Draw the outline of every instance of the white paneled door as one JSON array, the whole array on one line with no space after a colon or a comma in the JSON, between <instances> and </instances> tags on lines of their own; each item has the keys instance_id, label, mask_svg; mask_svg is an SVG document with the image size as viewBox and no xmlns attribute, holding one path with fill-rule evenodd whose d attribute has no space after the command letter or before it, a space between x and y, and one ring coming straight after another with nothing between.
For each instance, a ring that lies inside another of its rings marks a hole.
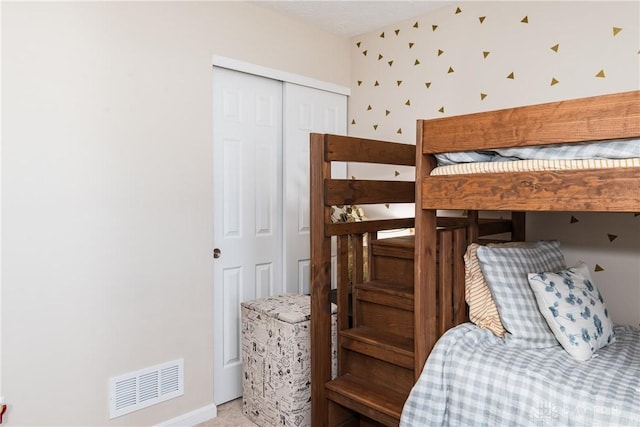
<instances>
[{"instance_id":1,"label":"white paneled door","mask_svg":"<svg viewBox=\"0 0 640 427\"><path fill-rule=\"evenodd\" d=\"M310 132L346 135L346 120L347 98L343 95L289 83L284 83L284 90L284 204L284 280L286 292L309 294L310 274L310 248L309 231L310 217L309 206L310 180L309 171L310 151L309 136ZM332 176L337 177L346 177L346 164L332 165Z\"/></svg>"},{"instance_id":2,"label":"white paneled door","mask_svg":"<svg viewBox=\"0 0 640 427\"><path fill-rule=\"evenodd\" d=\"M282 293L282 83L277 81L215 67L213 76L214 98L214 197L214 333L214 400L217 405L242 395L242 370L240 316L240 302Z\"/></svg>"},{"instance_id":3,"label":"white paneled door","mask_svg":"<svg viewBox=\"0 0 640 427\"><path fill-rule=\"evenodd\" d=\"M242 371L240 302L286 292L309 293L309 132L346 134L346 96L321 90L221 68L214 66L213 79L214 117L213 147L214 161L214 338L214 403L220 404L242 395ZM346 176L346 165L338 165L333 176Z\"/></svg>"}]
</instances>

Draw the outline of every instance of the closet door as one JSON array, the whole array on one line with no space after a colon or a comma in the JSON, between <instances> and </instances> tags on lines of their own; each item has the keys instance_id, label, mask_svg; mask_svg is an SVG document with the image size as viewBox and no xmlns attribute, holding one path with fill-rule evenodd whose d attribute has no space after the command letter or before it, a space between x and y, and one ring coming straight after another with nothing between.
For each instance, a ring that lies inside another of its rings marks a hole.
<instances>
[{"instance_id":1,"label":"closet door","mask_svg":"<svg viewBox=\"0 0 640 427\"><path fill-rule=\"evenodd\" d=\"M282 293L282 82L215 67L213 75L214 123L213 141L214 201L214 284L214 400L217 405L242 395L242 371L240 313L240 302Z\"/></svg>"},{"instance_id":2,"label":"closet door","mask_svg":"<svg viewBox=\"0 0 640 427\"><path fill-rule=\"evenodd\" d=\"M240 316L240 302L286 292L309 293L309 186L309 132L346 134L346 96L214 66L213 78L214 118L213 146L214 156L214 258L214 403L220 404L242 395L242 368ZM337 165L333 171L335 177L346 177L346 165Z\"/></svg>"},{"instance_id":3,"label":"closet door","mask_svg":"<svg viewBox=\"0 0 640 427\"><path fill-rule=\"evenodd\" d=\"M310 248L309 229L310 225L309 198L310 183L309 168L309 136L310 132L339 134L346 135L347 117L347 96L290 83L284 83L284 255L284 283L286 292L309 294L310 272ZM332 176L346 178L346 164L332 165Z\"/></svg>"}]
</instances>

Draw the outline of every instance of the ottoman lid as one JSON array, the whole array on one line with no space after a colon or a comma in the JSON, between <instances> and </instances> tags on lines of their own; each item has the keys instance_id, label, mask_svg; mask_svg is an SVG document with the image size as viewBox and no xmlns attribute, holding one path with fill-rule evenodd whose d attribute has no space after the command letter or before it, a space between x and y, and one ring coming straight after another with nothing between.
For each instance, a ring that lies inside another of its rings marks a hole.
<instances>
[{"instance_id":1,"label":"ottoman lid","mask_svg":"<svg viewBox=\"0 0 640 427\"><path fill-rule=\"evenodd\" d=\"M288 323L297 323L310 320L310 296L298 294L284 294L280 295L262 298L241 303L242 307L255 311ZM332 314L337 311L336 305L332 303Z\"/></svg>"}]
</instances>

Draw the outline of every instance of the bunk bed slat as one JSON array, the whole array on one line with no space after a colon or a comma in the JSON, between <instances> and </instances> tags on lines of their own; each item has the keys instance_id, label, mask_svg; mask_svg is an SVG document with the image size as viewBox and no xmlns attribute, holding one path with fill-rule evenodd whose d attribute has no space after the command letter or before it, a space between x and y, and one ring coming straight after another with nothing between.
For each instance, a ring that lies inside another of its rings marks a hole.
<instances>
[{"instance_id":1,"label":"bunk bed slat","mask_svg":"<svg viewBox=\"0 0 640 427\"><path fill-rule=\"evenodd\" d=\"M465 272L464 263L459 261L462 260L468 245L468 230L462 228L454 229L453 240L453 259L458 261L453 263L453 277L451 282L453 297L453 325L457 325L469 320L467 307L465 299Z\"/></svg>"},{"instance_id":2,"label":"bunk bed slat","mask_svg":"<svg viewBox=\"0 0 640 427\"><path fill-rule=\"evenodd\" d=\"M363 204L390 203L413 203L415 198L415 182L411 181L401 182L395 181L353 180L341 180L334 179L325 181L325 205Z\"/></svg>"},{"instance_id":3,"label":"bunk bed slat","mask_svg":"<svg viewBox=\"0 0 640 427\"><path fill-rule=\"evenodd\" d=\"M569 100L466 115L419 121L418 127L422 130L422 154L490 149L494 148L592 141L625 138L640 137L640 90L621 93Z\"/></svg>"},{"instance_id":4,"label":"bunk bed slat","mask_svg":"<svg viewBox=\"0 0 640 427\"><path fill-rule=\"evenodd\" d=\"M326 157L328 161L344 161L370 163L396 165L415 166L415 146L408 144L400 144L374 140L335 135L325 135L326 141Z\"/></svg>"},{"instance_id":5,"label":"bunk bed slat","mask_svg":"<svg viewBox=\"0 0 640 427\"><path fill-rule=\"evenodd\" d=\"M640 207L640 171L636 168L619 169L585 170L578 173L569 171L531 172L444 176L431 176L423 178L421 205L423 209L525 210L530 211L588 211L611 212L637 212ZM615 182L615 186L610 183Z\"/></svg>"},{"instance_id":6,"label":"bunk bed slat","mask_svg":"<svg viewBox=\"0 0 640 427\"><path fill-rule=\"evenodd\" d=\"M439 239L438 258L439 267L438 270L438 294L437 298L438 302L439 310L438 316L439 320L439 336L452 326L453 314L453 297L450 279L453 273L453 230L444 230L439 232L438 241Z\"/></svg>"}]
</instances>

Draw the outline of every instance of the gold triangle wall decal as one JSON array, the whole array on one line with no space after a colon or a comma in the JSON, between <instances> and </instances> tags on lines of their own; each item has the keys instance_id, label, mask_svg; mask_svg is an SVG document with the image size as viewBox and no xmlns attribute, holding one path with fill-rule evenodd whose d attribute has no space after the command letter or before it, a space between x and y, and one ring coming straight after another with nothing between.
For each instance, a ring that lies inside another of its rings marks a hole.
<instances>
[{"instance_id":1,"label":"gold triangle wall decal","mask_svg":"<svg viewBox=\"0 0 640 427\"><path fill-rule=\"evenodd\" d=\"M484 100L487 96L487 94L483 93L481 93L480 96L481 100Z\"/></svg>"},{"instance_id":2,"label":"gold triangle wall decal","mask_svg":"<svg viewBox=\"0 0 640 427\"><path fill-rule=\"evenodd\" d=\"M559 49L559 44L557 44L553 46L552 45L551 50L552 50L557 53Z\"/></svg>"},{"instance_id":3,"label":"gold triangle wall decal","mask_svg":"<svg viewBox=\"0 0 640 427\"><path fill-rule=\"evenodd\" d=\"M486 58L487 58L490 53L489 51L483 51L483 57Z\"/></svg>"},{"instance_id":4,"label":"gold triangle wall decal","mask_svg":"<svg viewBox=\"0 0 640 427\"><path fill-rule=\"evenodd\" d=\"M529 23L528 18L528 16L526 16L519 22L524 23Z\"/></svg>"},{"instance_id":5,"label":"gold triangle wall decal","mask_svg":"<svg viewBox=\"0 0 640 427\"><path fill-rule=\"evenodd\" d=\"M512 72L506 77L509 79L514 79L515 77L515 76L514 72Z\"/></svg>"},{"instance_id":6,"label":"gold triangle wall decal","mask_svg":"<svg viewBox=\"0 0 640 427\"><path fill-rule=\"evenodd\" d=\"M615 36L621 32L622 30L622 28L618 27L613 27L613 36Z\"/></svg>"},{"instance_id":7,"label":"gold triangle wall decal","mask_svg":"<svg viewBox=\"0 0 640 427\"><path fill-rule=\"evenodd\" d=\"M552 86L558 84L559 82L556 78L552 78L550 85Z\"/></svg>"},{"instance_id":8,"label":"gold triangle wall decal","mask_svg":"<svg viewBox=\"0 0 640 427\"><path fill-rule=\"evenodd\" d=\"M595 76L599 78L605 78L605 74L603 69L599 71Z\"/></svg>"},{"instance_id":9,"label":"gold triangle wall decal","mask_svg":"<svg viewBox=\"0 0 640 427\"><path fill-rule=\"evenodd\" d=\"M485 21L486 17L487 16L482 16L478 18L480 19L479 20L481 24Z\"/></svg>"}]
</instances>

